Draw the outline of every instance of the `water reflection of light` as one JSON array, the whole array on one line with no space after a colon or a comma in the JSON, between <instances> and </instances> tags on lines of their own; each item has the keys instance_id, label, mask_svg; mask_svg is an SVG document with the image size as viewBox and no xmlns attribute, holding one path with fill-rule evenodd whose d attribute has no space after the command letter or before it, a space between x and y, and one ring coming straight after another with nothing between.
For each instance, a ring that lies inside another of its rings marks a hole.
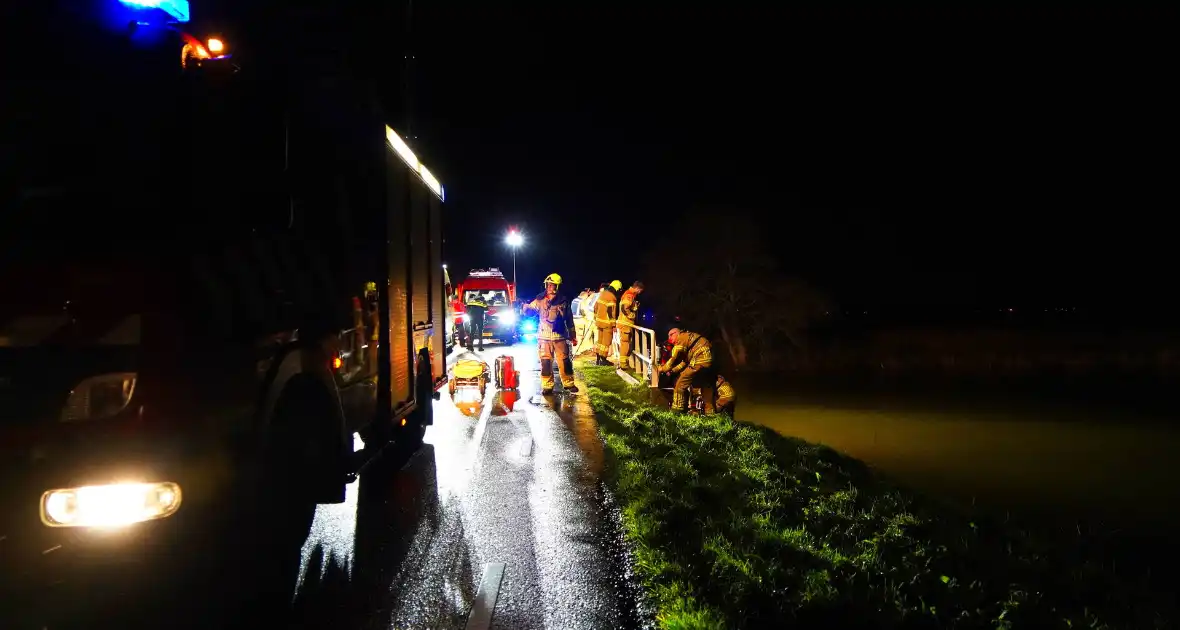
<instances>
[{"instance_id":1,"label":"water reflection of light","mask_svg":"<svg viewBox=\"0 0 1180 630\"><path fill-rule=\"evenodd\" d=\"M324 559L318 576L311 576L317 581L322 580L329 567L334 564L344 569L344 573L351 579L354 554L357 504L359 481L355 480L346 486L346 494L344 503L317 505L310 530L301 550L299 577L296 589L297 596L308 577L306 573L317 548L322 549ZM354 434L353 444L355 450L363 449L364 443L358 434Z\"/></svg>"},{"instance_id":2,"label":"water reflection of light","mask_svg":"<svg viewBox=\"0 0 1180 630\"><path fill-rule=\"evenodd\" d=\"M471 455L466 447L472 439L478 422L474 422L459 409L453 400L445 396L441 400L434 402L434 424L427 428L424 441L434 447L435 466L438 497L441 506L446 507L459 500L469 483L471 476ZM477 416L480 406L477 401L475 408Z\"/></svg>"}]
</instances>

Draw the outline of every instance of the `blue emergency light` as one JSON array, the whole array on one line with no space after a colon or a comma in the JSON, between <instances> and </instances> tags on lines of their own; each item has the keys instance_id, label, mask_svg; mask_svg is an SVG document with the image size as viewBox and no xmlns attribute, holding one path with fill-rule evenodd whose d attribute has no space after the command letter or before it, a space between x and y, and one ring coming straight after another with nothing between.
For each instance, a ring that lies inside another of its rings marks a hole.
<instances>
[{"instance_id":1,"label":"blue emergency light","mask_svg":"<svg viewBox=\"0 0 1180 630\"><path fill-rule=\"evenodd\" d=\"M151 11L155 10L162 11L172 18L175 22L184 23L189 21L190 17L190 9L188 0L119 0L119 2L129 8L147 11Z\"/></svg>"}]
</instances>

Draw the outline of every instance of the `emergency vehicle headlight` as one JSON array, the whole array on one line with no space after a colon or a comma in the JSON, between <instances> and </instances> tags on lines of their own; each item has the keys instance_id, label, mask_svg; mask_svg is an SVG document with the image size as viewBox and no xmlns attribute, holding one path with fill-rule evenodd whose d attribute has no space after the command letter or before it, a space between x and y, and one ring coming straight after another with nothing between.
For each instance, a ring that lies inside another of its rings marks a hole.
<instances>
[{"instance_id":1,"label":"emergency vehicle headlight","mask_svg":"<svg viewBox=\"0 0 1180 630\"><path fill-rule=\"evenodd\" d=\"M506 311L497 313L496 318L501 322L505 324L513 324L516 320L516 316L515 312L511 311Z\"/></svg>"},{"instance_id":2,"label":"emergency vehicle headlight","mask_svg":"<svg viewBox=\"0 0 1180 630\"><path fill-rule=\"evenodd\" d=\"M137 380L137 373L111 373L85 379L72 389L62 410L61 421L65 422L94 420L110 417L124 410L129 404L134 393Z\"/></svg>"},{"instance_id":3,"label":"emergency vehicle headlight","mask_svg":"<svg viewBox=\"0 0 1180 630\"><path fill-rule=\"evenodd\" d=\"M523 329L530 332L535 331L537 326L536 322L530 320L523 324Z\"/></svg>"},{"instance_id":4,"label":"emergency vehicle headlight","mask_svg":"<svg viewBox=\"0 0 1180 630\"><path fill-rule=\"evenodd\" d=\"M173 516L181 505L182 493L179 485L171 482L154 483L121 483L52 490L43 493L40 509L42 523L50 527L116 527Z\"/></svg>"}]
</instances>

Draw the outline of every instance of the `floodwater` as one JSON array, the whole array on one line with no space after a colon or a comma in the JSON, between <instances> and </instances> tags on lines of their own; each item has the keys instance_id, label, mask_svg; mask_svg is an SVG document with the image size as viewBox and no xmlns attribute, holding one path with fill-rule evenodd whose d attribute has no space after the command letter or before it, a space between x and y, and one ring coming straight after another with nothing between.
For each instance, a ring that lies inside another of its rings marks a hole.
<instances>
[{"instance_id":1,"label":"floodwater","mask_svg":"<svg viewBox=\"0 0 1180 630\"><path fill-rule=\"evenodd\" d=\"M1019 519L1114 534L1169 536L1180 531L1180 486L1172 482L1180 462L1180 424L1137 416L1108 407L1037 407L1019 402L970 405L923 401L910 397L910 402L858 392L849 394L843 402L840 395L812 393L793 387L767 385L739 390L738 419L770 427L780 433L820 443L864 461L906 487L946 500L979 507L1001 515L1007 513Z\"/></svg>"}]
</instances>

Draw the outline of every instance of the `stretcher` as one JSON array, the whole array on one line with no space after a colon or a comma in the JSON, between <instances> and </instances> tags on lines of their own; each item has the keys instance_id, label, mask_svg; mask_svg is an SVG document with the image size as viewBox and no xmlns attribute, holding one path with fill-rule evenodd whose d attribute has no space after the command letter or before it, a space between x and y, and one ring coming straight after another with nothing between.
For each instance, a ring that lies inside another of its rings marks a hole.
<instances>
[{"instance_id":1,"label":"stretcher","mask_svg":"<svg viewBox=\"0 0 1180 630\"><path fill-rule=\"evenodd\" d=\"M489 379L489 370L487 364L481 361L473 359L465 359L457 362L452 371L452 375L449 381L449 392L453 397L459 387L476 387L482 393Z\"/></svg>"}]
</instances>

